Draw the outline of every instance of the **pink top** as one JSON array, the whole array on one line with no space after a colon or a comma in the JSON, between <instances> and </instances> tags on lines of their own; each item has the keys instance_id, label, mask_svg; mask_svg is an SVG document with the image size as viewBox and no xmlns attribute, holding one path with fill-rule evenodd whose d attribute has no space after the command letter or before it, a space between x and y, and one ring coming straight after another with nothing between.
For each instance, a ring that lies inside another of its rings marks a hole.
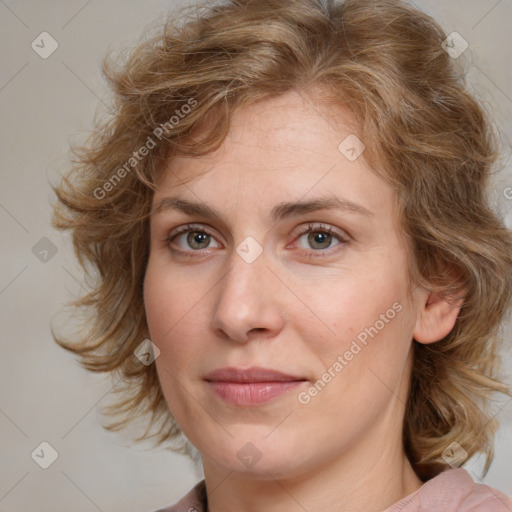
<instances>
[{"instance_id":1,"label":"pink top","mask_svg":"<svg viewBox=\"0 0 512 512\"><path fill-rule=\"evenodd\" d=\"M423 484L421 488L381 512L512 512L512 500L501 492L484 484L475 483L467 471L462 468L446 470ZM207 512L205 480L202 480L186 495L177 503L165 509L161 509L155 512Z\"/></svg>"}]
</instances>

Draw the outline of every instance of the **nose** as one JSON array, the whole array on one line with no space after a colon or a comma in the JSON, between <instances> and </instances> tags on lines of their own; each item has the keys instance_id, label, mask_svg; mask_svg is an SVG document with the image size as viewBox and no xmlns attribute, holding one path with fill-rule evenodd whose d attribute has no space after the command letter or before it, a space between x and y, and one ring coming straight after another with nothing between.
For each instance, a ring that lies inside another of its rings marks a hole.
<instances>
[{"instance_id":1,"label":"nose","mask_svg":"<svg viewBox=\"0 0 512 512\"><path fill-rule=\"evenodd\" d=\"M230 261L230 268L219 284L212 321L212 327L219 336L244 344L254 337L273 337L279 333L283 326L283 305L279 298L284 296L283 284L269 267L264 251L256 260L249 263L242 258L237 252L233 251Z\"/></svg>"}]
</instances>

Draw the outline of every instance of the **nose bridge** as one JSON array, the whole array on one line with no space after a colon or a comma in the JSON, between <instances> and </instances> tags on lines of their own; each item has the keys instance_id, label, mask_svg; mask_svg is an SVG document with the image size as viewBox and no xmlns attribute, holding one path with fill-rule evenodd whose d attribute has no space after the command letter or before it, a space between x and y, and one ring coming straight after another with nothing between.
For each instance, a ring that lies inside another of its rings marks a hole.
<instances>
[{"instance_id":1,"label":"nose bridge","mask_svg":"<svg viewBox=\"0 0 512 512\"><path fill-rule=\"evenodd\" d=\"M254 329L264 329L270 331L278 331L282 324L278 295L275 290L276 278L268 267L270 262L260 245L252 237L246 237L231 253L229 263L229 270L223 279L217 296L212 320L214 329L220 329L233 340L243 342L247 340L250 331Z\"/></svg>"}]
</instances>

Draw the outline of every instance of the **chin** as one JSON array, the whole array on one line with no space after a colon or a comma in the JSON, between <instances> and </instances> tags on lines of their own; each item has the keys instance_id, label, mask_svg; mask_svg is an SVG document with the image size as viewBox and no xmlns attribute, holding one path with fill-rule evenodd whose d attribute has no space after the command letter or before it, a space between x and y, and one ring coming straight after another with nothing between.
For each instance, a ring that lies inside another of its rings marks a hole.
<instances>
[{"instance_id":1,"label":"chin","mask_svg":"<svg viewBox=\"0 0 512 512\"><path fill-rule=\"evenodd\" d=\"M300 443L295 443L290 438L287 444L283 438L277 437L271 440L265 438L271 430L265 430L265 434L258 437L259 440L249 441L257 437L253 435L240 435L230 439L226 445L221 446L217 445L214 449L207 449L203 452L203 459L207 458L218 467L225 471L258 480L269 480L270 478L283 479L297 476L306 471L308 463L300 447Z\"/></svg>"}]
</instances>

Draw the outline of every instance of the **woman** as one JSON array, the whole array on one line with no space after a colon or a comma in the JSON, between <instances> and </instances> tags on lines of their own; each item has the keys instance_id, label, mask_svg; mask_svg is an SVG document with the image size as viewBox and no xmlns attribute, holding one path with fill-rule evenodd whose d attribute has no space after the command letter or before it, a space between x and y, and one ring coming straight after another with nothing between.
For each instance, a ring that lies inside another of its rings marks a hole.
<instances>
[{"instance_id":1,"label":"woman","mask_svg":"<svg viewBox=\"0 0 512 512\"><path fill-rule=\"evenodd\" d=\"M99 269L96 289L74 304L93 308L93 322L80 340L55 340L79 355L86 369L122 374L125 386L112 413L122 415L110 428L119 428L135 417L148 414L148 429L140 438L155 436L183 453L200 452L205 479L167 511L428 511L512 511L512 501L500 491L474 482L461 463L482 452L490 466L497 419L487 408L494 393L511 393L496 373L500 346L498 332L511 305L512 237L486 203L486 185L498 153L490 126L479 104L467 93L454 66L461 39L449 38L430 17L400 1L235 0L206 9L182 24L171 22L141 45L117 68L105 62L104 71L116 94L116 115L97 128L68 178L56 188L55 227L73 230L74 247L81 262Z\"/></svg>"}]
</instances>

